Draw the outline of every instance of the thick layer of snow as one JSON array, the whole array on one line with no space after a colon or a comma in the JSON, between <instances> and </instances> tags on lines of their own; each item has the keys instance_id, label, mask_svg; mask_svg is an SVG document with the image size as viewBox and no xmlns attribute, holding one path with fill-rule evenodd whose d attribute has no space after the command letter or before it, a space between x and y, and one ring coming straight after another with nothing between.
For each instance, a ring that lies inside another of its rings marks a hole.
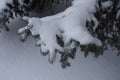
<instances>
[{"instance_id":1,"label":"thick layer of snow","mask_svg":"<svg viewBox=\"0 0 120 80\"><path fill-rule=\"evenodd\" d=\"M71 40L73 40L78 41L81 45L85 45L91 43L95 43L97 45L101 45L101 42L96 38L92 37L86 28L86 21L91 21L89 20L94 19L93 13L95 12L96 0L75 0L72 2L72 6L68 8L64 11L58 14L51 16L40 18L34 18L24 17L23 19L28 21L28 25L25 27L20 29L18 32L21 36L24 39L26 36L26 31L29 30L30 30L33 36L39 35L40 39L37 43L37 45L40 45L41 47L42 52L49 52L50 54L50 61L53 61L53 57L55 56L55 51L57 50L63 52L64 50L64 48L60 47L56 39L56 35L61 36L62 36L66 46Z\"/></svg>"}]
</instances>

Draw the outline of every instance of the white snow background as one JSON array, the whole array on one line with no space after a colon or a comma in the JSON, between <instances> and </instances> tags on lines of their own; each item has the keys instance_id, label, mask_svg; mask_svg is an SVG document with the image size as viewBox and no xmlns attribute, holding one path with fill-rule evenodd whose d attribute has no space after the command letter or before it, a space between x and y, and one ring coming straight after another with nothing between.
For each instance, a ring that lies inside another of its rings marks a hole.
<instances>
[{"instance_id":1,"label":"white snow background","mask_svg":"<svg viewBox=\"0 0 120 80\"><path fill-rule=\"evenodd\" d=\"M120 57L116 56L116 54L112 53L110 52L112 51L107 51L103 56L99 56L96 60L93 56L94 55L89 55L86 59L82 53L78 51L78 52L75 60L71 60L71 64L72 66L65 69L62 69L59 62L58 63L59 55L57 55L56 61L54 64L50 64L48 61L48 56L43 56L40 54L39 47L35 47L35 41L33 38L29 37L29 39L24 43L20 42L17 33L17 31L20 27L25 25L26 23L21 19L15 19L10 25L9 23L10 31L11 32L4 32L0 33L0 80L120 80Z\"/></svg>"}]
</instances>

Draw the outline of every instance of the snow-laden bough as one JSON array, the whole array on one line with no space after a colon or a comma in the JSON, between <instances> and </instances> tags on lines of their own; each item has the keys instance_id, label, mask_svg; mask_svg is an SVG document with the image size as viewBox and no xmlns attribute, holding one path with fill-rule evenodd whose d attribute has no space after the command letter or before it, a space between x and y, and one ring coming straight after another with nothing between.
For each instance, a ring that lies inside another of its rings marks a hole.
<instances>
[{"instance_id":1,"label":"snow-laden bough","mask_svg":"<svg viewBox=\"0 0 120 80\"><path fill-rule=\"evenodd\" d=\"M93 15L93 14L95 11L95 7L97 3L96 0L73 0L72 5L64 11L55 15L41 18L32 17L32 18L27 17L23 17L23 19L28 21L28 25L20 29L19 29L18 33L20 34L23 39L25 39L27 34L25 32L29 30L33 36L34 36L38 35L40 38L36 44L39 45L40 45L41 51L44 53L49 53L49 58L50 62L53 62L55 57L56 52L64 52L65 48L60 46L57 41L56 36L60 36L63 40L65 45L67 45L72 40L79 42L80 45L95 44L100 46L101 45L102 45L101 41L94 37L90 34L86 27L86 22L89 21L94 20L97 25L97 21Z\"/></svg>"}]
</instances>

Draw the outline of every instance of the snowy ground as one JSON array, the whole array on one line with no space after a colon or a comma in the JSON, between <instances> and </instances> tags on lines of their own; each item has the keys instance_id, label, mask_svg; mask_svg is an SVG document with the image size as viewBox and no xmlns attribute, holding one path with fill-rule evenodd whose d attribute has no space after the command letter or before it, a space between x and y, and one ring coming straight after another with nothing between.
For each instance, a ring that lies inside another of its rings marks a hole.
<instances>
[{"instance_id":1,"label":"snowy ground","mask_svg":"<svg viewBox=\"0 0 120 80\"><path fill-rule=\"evenodd\" d=\"M17 33L17 30L20 28L25 26L27 24L21 19L15 19L9 26L11 30L9 31L11 32L4 32L0 33L0 80L120 80L120 57L116 56L116 54L112 53L110 52L112 51L105 52L107 53L103 55L105 56L100 56L100 57L96 59L95 60L91 54L88 58L83 58L85 57L81 54L83 53L78 52L77 56L75 60L71 61L71 67L64 69L63 70L60 66L60 62L59 64L57 60L54 64L49 64L48 60L48 56L42 57L39 51L39 48L35 47L35 42L33 38L29 37L29 38L25 43L21 43L19 40Z\"/></svg>"}]
</instances>

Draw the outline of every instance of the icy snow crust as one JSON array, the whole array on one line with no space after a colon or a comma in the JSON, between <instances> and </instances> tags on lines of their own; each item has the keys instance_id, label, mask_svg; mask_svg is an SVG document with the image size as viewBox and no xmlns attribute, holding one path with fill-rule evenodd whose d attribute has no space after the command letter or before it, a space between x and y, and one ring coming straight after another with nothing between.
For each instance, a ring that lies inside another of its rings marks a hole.
<instances>
[{"instance_id":1,"label":"icy snow crust","mask_svg":"<svg viewBox=\"0 0 120 80\"><path fill-rule=\"evenodd\" d=\"M56 50L62 52L64 52L65 48L66 47L62 47L57 43L56 36L57 35L64 39L63 40L65 45L68 45L72 39L73 40L76 41L80 43L80 45L84 45L92 43L95 43L97 45L101 45L101 42L96 38L92 37L86 28L86 21L89 21L93 19L95 20L95 16L94 18L93 14L95 11L96 0L75 0L72 2L72 6L68 8L64 11L58 14L51 16L40 18L33 17L35 18L24 17L23 19L28 21L28 25L23 28L19 29L18 33L20 34L23 39L25 39L26 35L26 31L29 30L33 36L39 35L40 39L37 43L37 45L40 45L41 49L42 52L45 53L49 52L49 59L51 63L54 59L56 52ZM96 21L95 21L96 23L98 22ZM74 47L73 45L72 47Z\"/></svg>"}]
</instances>

